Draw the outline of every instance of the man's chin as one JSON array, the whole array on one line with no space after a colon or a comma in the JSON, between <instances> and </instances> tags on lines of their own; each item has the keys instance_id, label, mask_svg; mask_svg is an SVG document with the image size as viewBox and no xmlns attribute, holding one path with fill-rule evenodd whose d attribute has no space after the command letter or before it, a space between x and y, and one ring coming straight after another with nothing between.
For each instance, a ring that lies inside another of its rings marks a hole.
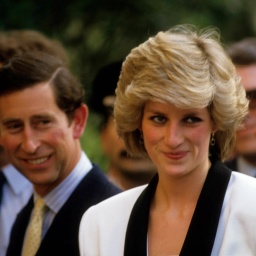
<instances>
[{"instance_id":1,"label":"man's chin","mask_svg":"<svg viewBox=\"0 0 256 256\"><path fill-rule=\"evenodd\" d=\"M241 155L248 158L256 158L256 151L252 152L245 152L242 154Z\"/></svg>"},{"instance_id":2,"label":"man's chin","mask_svg":"<svg viewBox=\"0 0 256 256\"><path fill-rule=\"evenodd\" d=\"M241 154L240 154L245 160L254 165L256 165L256 151L252 152L254 153L249 152Z\"/></svg>"}]
</instances>

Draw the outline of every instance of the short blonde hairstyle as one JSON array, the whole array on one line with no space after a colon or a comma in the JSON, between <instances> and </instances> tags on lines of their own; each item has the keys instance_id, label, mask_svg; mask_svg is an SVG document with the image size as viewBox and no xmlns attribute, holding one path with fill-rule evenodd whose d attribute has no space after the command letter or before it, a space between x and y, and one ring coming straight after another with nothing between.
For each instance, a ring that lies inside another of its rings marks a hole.
<instances>
[{"instance_id":1,"label":"short blonde hairstyle","mask_svg":"<svg viewBox=\"0 0 256 256\"><path fill-rule=\"evenodd\" d=\"M195 108L208 108L211 117L218 129L215 135L217 152L219 158L224 161L230 154L233 148L235 141L235 132L241 125L248 111L248 101L243 87L240 82L240 78L236 74L235 68L220 42L220 36L217 29L211 28L200 30L191 25L179 25L165 32L160 32L156 35L132 50L123 63L121 73L116 91L116 100L114 108L114 113L117 132L124 142L129 153L134 154L147 155L144 145L139 142L141 125L145 103L149 100L171 103L182 109Z\"/></svg>"}]
</instances>

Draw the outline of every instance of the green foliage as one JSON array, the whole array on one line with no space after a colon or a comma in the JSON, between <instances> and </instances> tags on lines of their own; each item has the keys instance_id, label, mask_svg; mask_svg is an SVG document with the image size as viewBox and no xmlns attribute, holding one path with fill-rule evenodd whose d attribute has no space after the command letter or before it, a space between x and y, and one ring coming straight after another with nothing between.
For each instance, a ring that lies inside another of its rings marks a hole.
<instances>
[{"instance_id":1,"label":"green foliage","mask_svg":"<svg viewBox=\"0 0 256 256\"><path fill-rule=\"evenodd\" d=\"M239 39L245 36L251 36L255 34L255 30L253 6L255 7L255 0L210 0L206 1L198 0L139 0L141 1L129 0L124 1L116 0L83 0L63 1L57 0L53 1L49 0L25 0L21 1L11 0L1 0L1 5L0 12L1 20L0 29L4 30L8 29L27 28L37 29L53 37L60 39L69 51L74 71L81 79L84 85L89 91L91 82L94 76L96 71L99 67L112 61L124 58L132 48L160 30L165 30L178 23L192 23L200 27L211 26L215 26L219 28L225 41L230 41Z\"/></svg>"},{"instance_id":2,"label":"green foliage","mask_svg":"<svg viewBox=\"0 0 256 256\"><path fill-rule=\"evenodd\" d=\"M102 170L106 171L107 169L108 162L106 157L101 150L99 132L99 126L100 120L98 116L92 113L90 113L85 131L81 139L81 143L82 147L85 151L92 162L96 163L100 166Z\"/></svg>"}]
</instances>

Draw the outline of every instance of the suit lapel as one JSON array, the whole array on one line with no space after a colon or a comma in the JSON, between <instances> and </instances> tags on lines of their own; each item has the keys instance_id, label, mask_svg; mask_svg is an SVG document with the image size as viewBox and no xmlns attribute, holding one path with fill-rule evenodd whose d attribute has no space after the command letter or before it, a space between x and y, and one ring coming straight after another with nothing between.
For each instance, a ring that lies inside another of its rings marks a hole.
<instances>
[{"instance_id":1,"label":"suit lapel","mask_svg":"<svg viewBox=\"0 0 256 256\"><path fill-rule=\"evenodd\" d=\"M109 182L107 178L97 166L93 165L93 169L84 177L57 214L54 219L50 227L42 241L41 245L36 256L42 256L49 255L49 251L53 255L70 255L74 256L79 255L79 249L78 238L79 226L83 213L91 206L96 204L109 197L122 191Z\"/></svg>"},{"instance_id":2,"label":"suit lapel","mask_svg":"<svg viewBox=\"0 0 256 256\"><path fill-rule=\"evenodd\" d=\"M154 196L158 181L158 175L156 174L148 185L136 201L131 213L126 233L125 245L124 252L124 256L138 255L143 256L147 256L147 233L149 213L150 205L152 197Z\"/></svg>"},{"instance_id":3,"label":"suit lapel","mask_svg":"<svg viewBox=\"0 0 256 256\"><path fill-rule=\"evenodd\" d=\"M226 191L231 175L231 171L224 166L219 162L215 162L212 167L208 173L206 180L201 193L199 197L195 212L192 218L190 226L181 251L180 256L193 255L210 255L212 250L218 225L220 215Z\"/></svg>"},{"instance_id":4,"label":"suit lapel","mask_svg":"<svg viewBox=\"0 0 256 256\"><path fill-rule=\"evenodd\" d=\"M216 234L221 210L226 191L229 181L232 172L219 162L213 162L212 166L209 171L197 203L196 209L191 221L188 232L181 250L180 256L195 255L210 255L212 249ZM158 183L158 176L156 175L142 193L136 202L131 213L127 228L124 252L124 256L136 255L147 256L147 233L150 204Z\"/></svg>"}]
</instances>

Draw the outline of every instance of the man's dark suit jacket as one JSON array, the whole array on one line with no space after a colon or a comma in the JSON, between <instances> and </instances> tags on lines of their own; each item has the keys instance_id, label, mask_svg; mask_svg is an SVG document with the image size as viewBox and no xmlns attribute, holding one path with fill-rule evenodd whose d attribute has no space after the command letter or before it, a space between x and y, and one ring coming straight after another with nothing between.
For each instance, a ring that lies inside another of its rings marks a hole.
<instances>
[{"instance_id":1,"label":"man's dark suit jacket","mask_svg":"<svg viewBox=\"0 0 256 256\"><path fill-rule=\"evenodd\" d=\"M54 218L53 222L42 241L37 253L36 256L79 256L79 245L78 241L79 225L83 214L89 207L98 203L122 191L111 183L99 168L94 164L92 169L83 179ZM18 215L12 229L10 241L6 256L20 256L21 254L24 237L25 233L33 207L33 196L28 203Z\"/></svg>"}]
</instances>

